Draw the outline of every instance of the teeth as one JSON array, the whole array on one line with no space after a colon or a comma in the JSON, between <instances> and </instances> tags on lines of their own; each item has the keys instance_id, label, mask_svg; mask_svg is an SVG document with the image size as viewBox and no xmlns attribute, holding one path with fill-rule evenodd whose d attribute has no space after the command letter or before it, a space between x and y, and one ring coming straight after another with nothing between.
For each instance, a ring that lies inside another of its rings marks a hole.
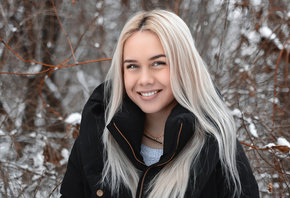
<instances>
[{"instance_id":1,"label":"teeth","mask_svg":"<svg viewBox=\"0 0 290 198\"><path fill-rule=\"evenodd\" d=\"M151 92L141 93L142 96L148 97L153 95L157 93L157 91L155 91Z\"/></svg>"}]
</instances>

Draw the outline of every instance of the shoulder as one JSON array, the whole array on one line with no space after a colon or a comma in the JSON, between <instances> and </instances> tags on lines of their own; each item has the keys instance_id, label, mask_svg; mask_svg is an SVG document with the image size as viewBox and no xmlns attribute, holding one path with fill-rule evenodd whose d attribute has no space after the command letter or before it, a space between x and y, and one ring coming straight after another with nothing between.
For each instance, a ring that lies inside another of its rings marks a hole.
<instances>
[{"instance_id":1,"label":"shoulder","mask_svg":"<svg viewBox=\"0 0 290 198\"><path fill-rule=\"evenodd\" d=\"M91 151L97 152L95 151L101 149L102 141L102 136L105 125L105 121L104 117L105 113L104 96L104 84L101 84L95 89L85 105L82 114L82 118L81 120L79 141L80 143L80 148L83 154L84 152L87 159L89 157L85 154Z\"/></svg>"},{"instance_id":2,"label":"shoulder","mask_svg":"<svg viewBox=\"0 0 290 198\"><path fill-rule=\"evenodd\" d=\"M80 129L80 133L81 139L90 137L91 138L92 138L97 135L102 135L96 132L102 132L104 128L104 117L105 113L104 94L104 84L101 84L95 89L89 98L84 107L82 114L81 124Z\"/></svg>"},{"instance_id":3,"label":"shoulder","mask_svg":"<svg viewBox=\"0 0 290 198\"><path fill-rule=\"evenodd\" d=\"M243 149L241 144L237 140L237 150L236 159L237 167L239 174L242 190L242 197L252 197L254 198L259 197L259 191L257 182L254 176L249 162Z\"/></svg>"},{"instance_id":4,"label":"shoulder","mask_svg":"<svg viewBox=\"0 0 290 198\"><path fill-rule=\"evenodd\" d=\"M87 102L84 108L82 113L82 117L80 129L80 134L76 140L72 149L69 160L66 173L63 182L61 190L63 197L89 197L91 193L95 194L98 189L97 185L101 178L102 171L103 167L103 149L102 136L105 124L104 123L104 114L105 110L104 103L104 88L103 84L95 89L90 97Z\"/></svg>"},{"instance_id":5,"label":"shoulder","mask_svg":"<svg viewBox=\"0 0 290 198\"><path fill-rule=\"evenodd\" d=\"M239 176L239 180L241 185L241 189L242 191L240 196L238 197L245 198L258 198L259 196L259 191L257 183L252 171L250 164L246 155L239 141L237 139L236 142L236 165ZM224 171L221 167L221 163L219 163L217 167L217 169L216 173L217 173L216 177L219 182L216 182L219 184L218 188L218 192L223 195L230 196L228 195L232 194L233 189L227 189L223 188L227 183L225 180Z\"/></svg>"},{"instance_id":6,"label":"shoulder","mask_svg":"<svg viewBox=\"0 0 290 198\"><path fill-rule=\"evenodd\" d=\"M104 88L104 84L100 84L93 92L86 103L83 110L82 115L82 121L86 121L83 119L87 119L93 117L99 117L104 114L105 109Z\"/></svg>"},{"instance_id":7,"label":"shoulder","mask_svg":"<svg viewBox=\"0 0 290 198\"><path fill-rule=\"evenodd\" d=\"M102 84L95 89L86 103L83 110L82 115L80 127L80 132L78 137L75 143L75 152L78 153L78 159L81 161L82 167L86 174L91 168L97 164L100 165L99 169L103 168L102 167L103 157L103 149L102 136L105 125L104 120L104 114L105 110L104 105L104 93L103 95L104 89L104 85Z\"/></svg>"},{"instance_id":8,"label":"shoulder","mask_svg":"<svg viewBox=\"0 0 290 198\"><path fill-rule=\"evenodd\" d=\"M104 94L104 84L101 84L95 89L85 105L83 110L81 123L80 127L79 144L79 150L83 167L84 174L87 181L91 189L95 189L97 184L101 178L101 175L103 167L103 145L102 136L105 126L104 113L105 115Z\"/></svg>"},{"instance_id":9,"label":"shoulder","mask_svg":"<svg viewBox=\"0 0 290 198\"><path fill-rule=\"evenodd\" d=\"M215 137L211 135L206 136L204 145L199 156L199 174L195 176L197 176L196 180L199 185L200 192L202 197L227 197L232 193L231 189L228 189L224 170L223 170L221 161L219 158L219 150L217 141ZM242 189L242 193L241 197L246 198L255 198L259 197L258 186L252 171L251 167L243 149L241 145L237 139L236 144L236 164Z\"/></svg>"}]
</instances>

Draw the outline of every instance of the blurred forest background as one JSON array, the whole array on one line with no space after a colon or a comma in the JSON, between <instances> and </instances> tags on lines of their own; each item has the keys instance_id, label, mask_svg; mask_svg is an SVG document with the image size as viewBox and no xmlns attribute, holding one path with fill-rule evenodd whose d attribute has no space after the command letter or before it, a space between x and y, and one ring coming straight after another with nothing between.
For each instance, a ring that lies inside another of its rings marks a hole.
<instances>
[{"instance_id":1,"label":"blurred forest background","mask_svg":"<svg viewBox=\"0 0 290 198\"><path fill-rule=\"evenodd\" d=\"M290 25L290 0L84 0L1 0L0 9L0 180L0 197L59 197L59 189L66 166L72 144L77 136L82 108L95 87L103 81L110 62L118 36L126 20L134 13L142 9L147 10L157 7L169 9L181 16L189 26L196 43L197 48L207 65L215 82L237 122L237 132L239 140L243 145L259 185L261 197L290 197L290 191L290 91L289 59L290 41L289 37Z\"/></svg>"}]
</instances>

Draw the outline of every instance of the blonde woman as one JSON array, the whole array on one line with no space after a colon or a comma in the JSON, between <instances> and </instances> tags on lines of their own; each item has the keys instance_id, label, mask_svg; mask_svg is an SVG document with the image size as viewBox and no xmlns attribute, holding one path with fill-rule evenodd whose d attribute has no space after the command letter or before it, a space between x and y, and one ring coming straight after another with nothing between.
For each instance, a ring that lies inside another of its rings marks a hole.
<instances>
[{"instance_id":1,"label":"blonde woman","mask_svg":"<svg viewBox=\"0 0 290 198\"><path fill-rule=\"evenodd\" d=\"M162 10L154 10L149 12L141 12L134 15L126 24L121 33L106 81L95 90L84 108L79 136L73 147L61 188L62 197L116 197L127 198L131 197L142 198L147 197L151 198L216 197L259 197L258 187L247 159L241 146L236 139L234 121L228 110L214 86L206 67L196 49L189 29L182 19L173 13Z\"/></svg>"}]
</instances>

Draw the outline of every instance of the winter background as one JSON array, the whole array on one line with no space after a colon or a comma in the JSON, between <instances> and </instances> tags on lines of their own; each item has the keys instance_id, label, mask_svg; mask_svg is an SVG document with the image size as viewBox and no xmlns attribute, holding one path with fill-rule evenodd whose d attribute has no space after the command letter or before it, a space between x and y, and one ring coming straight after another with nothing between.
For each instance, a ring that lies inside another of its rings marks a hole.
<instances>
[{"instance_id":1,"label":"winter background","mask_svg":"<svg viewBox=\"0 0 290 198\"><path fill-rule=\"evenodd\" d=\"M198 50L208 66L213 79L236 120L238 140L242 143L258 182L261 197L290 197L290 133L290 93L289 60L290 40L289 35L290 27L290 0L135 0L24 0L1 0L0 7L0 181L0 197L60 197L59 189L66 167L71 147L78 134L82 108L95 87L103 81L110 62L118 36L127 18L140 9L147 10L157 6L172 10L184 19L190 28Z\"/></svg>"}]
</instances>

